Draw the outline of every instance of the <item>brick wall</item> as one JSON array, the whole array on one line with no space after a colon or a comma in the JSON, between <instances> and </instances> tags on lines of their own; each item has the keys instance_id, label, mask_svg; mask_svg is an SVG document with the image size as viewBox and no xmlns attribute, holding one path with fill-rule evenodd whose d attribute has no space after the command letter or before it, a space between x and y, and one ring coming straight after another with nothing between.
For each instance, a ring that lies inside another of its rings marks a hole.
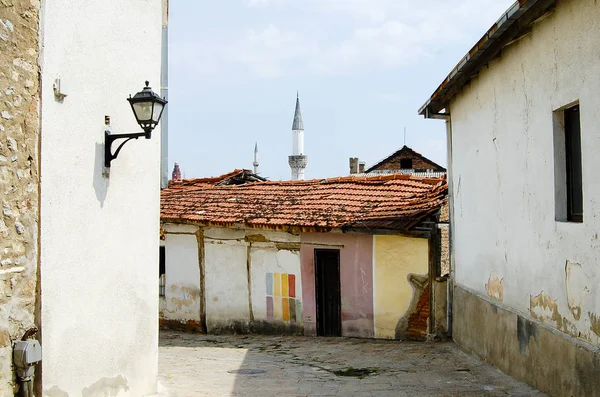
<instances>
[{"instance_id":1,"label":"brick wall","mask_svg":"<svg viewBox=\"0 0 600 397\"><path fill-rule=\"evenodd\" d=\"M40 0L0 0L0 204L1 208L0 217L0 396L13 395L16 386L12 366L12 341L21 337L24 331L35 324L38 251L37 247L38 231L38 183L39 105L38 28Z\"/></svg>"},{"instance_id":2,"label":"brick wall","mask_svg":"<svg viewBox=\"0 0 600 397\"><path fill-rule=\"evenodd\" d=\"M414 340L422 340L426 338L428 332L430 308L430 285L428 284L421 294L415 310L409 317L407 334L407 339Z\"/></svg>"},{"instance_id":3,"label":"brick wall","mask_svg":"<svg viewBox=\"0 0 600 397\"><path fill-rule=\"evenodd\" d=\"M432 169L437 170L438 168L437 166L429 162L425 161L421 158L410 153L403 153L395 156L379 166L374 169L379 170L397 170L401 169L401 159L409 158L412 159L412 168L422 170Z\"/></svg>"}]
</instances>

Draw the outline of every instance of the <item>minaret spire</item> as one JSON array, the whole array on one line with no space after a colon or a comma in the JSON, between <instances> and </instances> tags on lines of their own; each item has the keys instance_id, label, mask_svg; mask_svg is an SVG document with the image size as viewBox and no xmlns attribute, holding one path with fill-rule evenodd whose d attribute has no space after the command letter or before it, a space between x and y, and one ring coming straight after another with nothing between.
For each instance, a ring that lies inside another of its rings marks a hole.
<instances>
[{"instance_id":1,"label":"minaret spire","mask_svg":"<svg viewBox=\"0 0 600 397\"><path fill-rule=\"evenodd\" d=\"M256 143L255 141L254 156L254 160L253 164L254 170L254 174L258 174L259 172L258 152L258 150L257 141Z\"/></svg>"},{"instance_id":2,"label":"minaret spire","mask_svg":"<svg viewBox=\"0 0 600 397\"><path fill-rule=\"evenodd\" d=\"M300 109L299 94L297 90L297 96L294 116L292 128L293 142L292 154L289 158L289 163L292 173L292 180L304 180L304 173L307 163L307 157L304 153L304 129L301 111Z\"/></svg>"},{"instance_id":3,"label":"minaret spire","mask_svg":"<svg viewBox=\"0 0 600 397\"><path fill-rule=\"evenodd\" d=\"M292 129L293 131L300 130L304 130L301 111L300 106L298 93L297 92L297 97L295 110Z\"/></svg>"}]
</instances>

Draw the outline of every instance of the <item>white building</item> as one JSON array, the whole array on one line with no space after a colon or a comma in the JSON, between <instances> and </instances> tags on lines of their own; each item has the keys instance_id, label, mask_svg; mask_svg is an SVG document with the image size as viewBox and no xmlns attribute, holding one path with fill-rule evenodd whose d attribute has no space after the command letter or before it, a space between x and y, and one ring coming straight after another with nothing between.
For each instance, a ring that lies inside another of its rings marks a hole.
<instances>
[{"instance_id":1,"label":"white building","mask_svg":"<svg viewBox=\"0 0 600 397\"><path fill-rule=\"evenodd\" d=\"M427 117L445 119L447 123L451 206L451 248L454 289L453 337L459 344L509 373L553 396L591 396L600 394L600 294L598 289L600 250L600 185L598 149L600 145L600 58L600 6L595 0L528 0L515 3L463 59L419 111Z\"/></svg>"},{"instance_id":2,"label":"white building","mask_svg":"<svg viewBox=\"0 0 600 397\"><path fill-rule=\"evenodd\" d=\"M6 331L12 340L20 338L23 330L35 325L40 329L43 371L37 370L37 396L142 396L156 393L157 372L158 308L156 275L158 268L159 195L161 134L160 125L154 130L152 139L138 139L127 143L112 164L109 176L104 168L104 116L110 116L112 133L131 133L140 131L126 97L139 92L147 79L157 93L161 93L161 31L166 22L166 1L116 0L97 2L56 0L48 2L14 2L14 7L0 7L0 38L12 45L10 53L0 49L0 62L7 65L8 79L0 78L2 93L13 91L19 94L8 108L0 108L6 117L0 131L13 139L15 152L23 152L31 171L15 170L15 189L24 192L24 202L8 208L17 229L12 245L17 245L19 236L33 236L23 244L30 250L21 262L4 255L10 268L2 267L0 281L9 280L17 300L0 300L0 310L10 314L10 322L0 315L0 335ZM0 395L12 395L18 388L9 350L0 342ZM10 123L20 117L20 108L32 113L31 122L12 127ZM31 221L17 223L32 214ZM2 235L10 241L12 234ZM39 72L41 85L36 84ZM28 184L16 182L28 179Z\"/></svg>"}]
</instances>

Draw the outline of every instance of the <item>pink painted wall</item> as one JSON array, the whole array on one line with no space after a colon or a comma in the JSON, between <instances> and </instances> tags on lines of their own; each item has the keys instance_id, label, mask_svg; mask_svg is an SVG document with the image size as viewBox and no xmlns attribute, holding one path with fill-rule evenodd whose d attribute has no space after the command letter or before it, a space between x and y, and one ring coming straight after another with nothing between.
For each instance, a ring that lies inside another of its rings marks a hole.
<instances>
[{"instance_id":1,"label":"pink painted wall","mask_svg":"<svg viewBox=\"0 0 600 397\"><path fill-rule=\"evenodd\" d=\"M372 263L373 243L373 236L330 233L303 233L301 237L301 264L305 335L316 335L316 313L315 290L314 257L314 249L340 249L340 265L342 316L342 336L372 338L374 334L373 311L373 267Z\"/></svg>"}]
</instances>

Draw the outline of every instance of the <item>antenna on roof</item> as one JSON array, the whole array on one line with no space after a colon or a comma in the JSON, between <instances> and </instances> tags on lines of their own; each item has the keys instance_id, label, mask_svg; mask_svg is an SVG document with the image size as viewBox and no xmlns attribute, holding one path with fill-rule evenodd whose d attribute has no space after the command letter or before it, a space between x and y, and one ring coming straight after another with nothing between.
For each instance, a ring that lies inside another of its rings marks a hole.
<instances>
[{"instance_id":1,"label":"antenna on roof","mask_svg":"<svg viewBox=\"0 0 600 397\"><path fill-rule=\"evenodd\" d=\"M406 146L406 127L404 127L404 146Z\"/></svg>"}]
</instances>

